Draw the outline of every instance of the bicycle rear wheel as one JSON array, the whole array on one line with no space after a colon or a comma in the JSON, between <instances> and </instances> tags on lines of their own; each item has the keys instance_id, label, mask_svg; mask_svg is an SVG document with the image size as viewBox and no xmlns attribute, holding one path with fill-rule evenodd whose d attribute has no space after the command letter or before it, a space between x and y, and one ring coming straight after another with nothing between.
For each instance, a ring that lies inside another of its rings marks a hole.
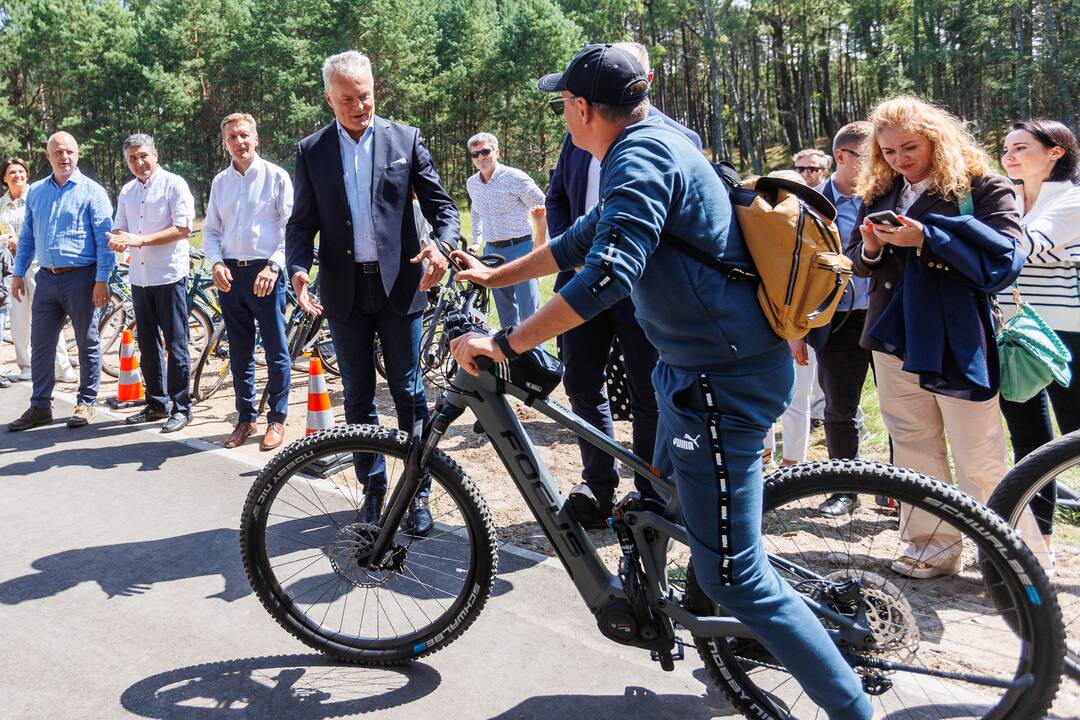
<instances>
[{"instance_id":1,"label":"bicycle rear wheel","mask_svg":"<svg viewBox=\"0 0 1080 720\"><path fill-rule=\"evenodd\" d=\"M205 401L221 388L231 381L231 373L227 335L223 324L219 324L214 330L196 365L192 383L193 387L193 402L199 402Z\"/></svg>"},{"instance_id":2,"label":"bicycle rear wheel","mask_svg":"<svg viewBox=\"0 0 1080 720\"><path fill-rule=\"evenodd\" d=\"M360 522L364 493L353 466L354 453L376 453L385 456L388 499L400 481L409 447L406 433L370 425L335 427L292 443L270 461L251 488L242 514L241 545L246 573L262 604L282 627L309 646L347 661L380 665L406 662L440 650L455 639L476 619L491 591L497 560L495 532L485 503L458 465L439 450L431 459L429 507L436 526L428 536L415 537L398 530L384 564L377 569L365 567L364 552L370 548L379 527Z\"/></svg>"},{"instance_id":3,"label":"bicycle rear wheel","mask_svg":"<svg viewBox=\"0 0 1080 720\"><path fill-rule=\"evenodd\" d=\"M1028 506L1041 521L1052 521L1054 531L1052 535L1056 558L1056 571L1050 579L1062 608L1066 635L1066 670L1072 676L1080 680L1080 430L1061 437L1041 447L1027 456L1007 474L989 500L987 506L1007 520L1011 527L1017 527ZM1040 493L1052 484L1056 501L1052 504Z\"/></svg>"},{"instance_id":4,"label":"bicycle rear wheel","mask_svg":"<svg viewBox=\"0 0 1080 720\"><path fill-rule=\"evenodd\" d=\"M864 613L875 644L863 649L838 644L855 668L877 712L892 719L937 718L1037 718L1046 714L1060 683L1062 657L1061 614L1054 593L1034 556L1000 519L952 487L905 469L855 461L833 461L800 465L777 472L766 480L762 532L764 546L781 577L805 596L850 618ZM709 673L734 704L751 718L813 718L822 713L783 666L758 641L729 638L694 638ZM942 552L961 551L961 573L918 580L894 572L894 562L902 555L899 514L874 504L874 496L883 496L930 514L936 526L930 537L959 536L942 545ZM839 519L822 516L816 508L832 493L856 494L862 503L851 515ZM694 612L716 612L689 573L687 595ZM858 596L836 594L845 581L858 587ZM823 619L826 630L838 627Z\"/></svg>"}]
</instances>

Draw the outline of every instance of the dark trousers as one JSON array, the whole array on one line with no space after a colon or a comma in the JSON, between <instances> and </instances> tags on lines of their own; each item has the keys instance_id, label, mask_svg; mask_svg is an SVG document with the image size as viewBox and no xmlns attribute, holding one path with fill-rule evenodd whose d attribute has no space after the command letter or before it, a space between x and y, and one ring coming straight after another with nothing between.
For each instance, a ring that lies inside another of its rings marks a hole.
<instances>
[{"instance_id":1,"label":"dark trousers","mask_svg":"<svg viewBox=\"0 0 1080 720\"><path fill-rule=\"evenodd\" d=\"M284 316L286 295L284 281L280 276L273 290L266 297L255 296L254 286L257 275L267 266L264 261L240 267L236 261L227 259L225 263L234 278L229 292L219 292L219 298L229 342L230 363L235 392L235 399L238 421L253 423L257 420L255 372L256 323L267 362L269 410L267 414L268 422L283 423L287 417L289 392L291 387L291 364L286 345Z\"/></svg>"},{"instance_id":2,"label":"dark trousers","mask_svg":"<svg viewBox=\"0 0 1080 720\"><path fill-rule=\"evenodd\" d=\"M651 376L659 357L634 316L634 306L631 300L624 299L583 324L563 334L560 343L562 358L565 368L563 384L574 412L609 436L615 437L609 402L604 392L605 375L613 339L618 336L622 348L632 411L632 438L634 453L647 461L652 459L656 438L658 410ZM602 501L614 494L619 478L615 459L579 437L578 441L583 463L582 478ZM651 496L656 494L648 478L635 476L635 485L641 493Z\"/></svg>"},{"instance_id":3,"label":"dark trousers","mask_svg":"<svg viewBox=\"0 0 1080 720\"><path fill-rule=\"evenodd\" d=\"M410 432L415 422L426 422L429 416L419 365L419 345L422 327L422 312L399 314L390 309L378 270L365 272L372 264L356 263L354 304L348 317L341 320L330 320L329 326L343 382L345 418L349 424L379 424L375 403L376 372L373 357L375 337L379 337L389 388L394 404L399 428ZM368 491L378 493L385 492L387 485L384 458L380 455L356 453L354 457L354 464L358 478Z\"/></svg>"},{"instance_id":4,"label":"dark trousers","mask_svg":"<svg viewBox=\"0 0 1080 720\"><path fill-rule=\"evenodd\" d=\"M187 277L173 283L144 287L132 285L132 293L142 374L149 408L174 413L190 414L190 363L188 347Z\"/></svg>"},{"instance_id":5,"label":"dark trousers","mask_svg":"<svg viewBox=\"0 0 1080 720\"><path fill-rule=\"evenodd\" d=\"M859 430L855 419L857 414L862 390L871 362L871 352L859 346L859 339L863 330L866 313L865 309L836 314L831 324L832 330L824 346L816 350L818 366L818 378L825 398L824 429L830 458L857 458L859 449Z\"/></svg>"},{"instance_id":6,"label":"dark trousers","mask_svg":"<svg viewBox=\"0 0 1080 720\"><path fill-rule=\"evenodd\" d=\"M1070 366L1073 375L1070 387L1063 387L1053 382L1037 395L1025 403L1016 403L1002 399L1000 404L1010 434L1014 452L1014 460L1018 462L1039 447L1051 441L1054 436L1050 410L1051 406L1062 434L1070 433L1080 428L1080 333L1068 332L1057 332L1072 354ZM1040 530L1045 536L1051 533L1054 507L1056 500L1056 483L1051 483L1030 503Z\"/></svg>"},{"instance_id":7,"label":"dark trousers","mask_svg":"<svg viewBox=\"0 0 1080 720\"><path fill-rule=\"evenodd\" d=\"M98 328L99 310L93 306L92 295L96 279L96 265L90 265L57 275L52 274L42 267L36 277L37 285L31 309L31 331L32 407L50 408L55 382L54 368L57 344L67 317L71 320L80 360L80 380L77 399L78 404L94 405L98 394L101 364Z\"/></svg>"}]
</instances>

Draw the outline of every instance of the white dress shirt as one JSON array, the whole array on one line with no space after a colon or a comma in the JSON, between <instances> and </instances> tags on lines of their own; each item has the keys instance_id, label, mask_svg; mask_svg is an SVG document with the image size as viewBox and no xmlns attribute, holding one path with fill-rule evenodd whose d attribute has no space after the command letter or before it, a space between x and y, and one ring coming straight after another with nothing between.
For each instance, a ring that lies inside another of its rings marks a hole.
<instances>
[{"instance_id":1,"label":"white dress shirt","mask_svg":"<svg viewBox=\"0 0 1080 720\"><path fill-rule=\"evenodd\" d=\"M191 229L194 216L194 200L187 184L182 178L159 167L144 183L135 178L125 184L118 195L113 229L125 231L138 235L149 235L174 227ZM189 243L185 237L173 242L130 248L129 278L132 286L147 287L174 283L187 277L189 269Z\"/></svg>"},{"instance_id":2,"label":"white dress shirt","mask_svg":"<svg viewBox=\"0 0 1080 720\"><path fill-rule=\"evenodd\" d=\"M255 160L242 176L232 163L215 177L212 183L204 227L204 252L212 265L227 259L245 260L266 259L280 266L284 265L286 225L291 213L293 201L292 185L288 172L256 155Z\"/></svg>"},{"instance_id":3,"label":"white dress shirt","mask_svg":"<svg viewBox=\"0 0 1080 720\"><path fill-rule=\"evenodd\" d=\"M338 136L343 168L343 178L352 221L354 253L354 262L374 262L378 260L378 248L375 239L371 208L373 169L372 151L374 131L374 124L369 124L358 141L354 141L345 129L337 121Z\"/></svg>"}]
</instances>

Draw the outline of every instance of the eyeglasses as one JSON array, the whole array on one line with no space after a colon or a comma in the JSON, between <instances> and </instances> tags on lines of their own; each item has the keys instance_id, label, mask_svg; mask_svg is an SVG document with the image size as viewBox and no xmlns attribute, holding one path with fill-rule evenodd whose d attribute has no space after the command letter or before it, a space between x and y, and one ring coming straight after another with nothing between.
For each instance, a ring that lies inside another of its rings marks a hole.
<instances>
[{"instance_id":1,"label":"eyeglasses","mask_svg":"<svg viewBox=\"0 0 1080 720\"><path fill-rule=\"evenodd\" d=\"M568 96L566 97L557 97L548 101L548 105L552 112L557 117L561 117L564 112L565 102L569 100L573 100L578 98L578 96Z\"/></svg>"},{"instance_id":2,"label":"eyeglasses","mask_svg":"<svg viewBox=\"0 0 1080 720\"><path fill-rule=\"evenodd\" d=\"M476 151L469 151L468 153L472 159L476 159L482 156L485 157L489 156L493 150L492 148L483 148Z\"/></svg>"},{"instance_id":3,"label":"eyeglasses","mask_svg":"<svg viewBox=\"0 0 1080 720\"><path fill-rule=\"evenodd\" d=\"M795 166L794 169L797 172L802 174L819 172L825 169L815 166Z\"/></svg>"},{"instance_id":4,"label":"eyeglasses","mask_svg":"<svg viewBox=\"0 0 1080 720\"><path fill-rule=\"evenodd\" d=\"M862 158L863 154L847 148L838 148L836 152L845 152L850 154L857 158Z\"/></svg>"}]
</instances>

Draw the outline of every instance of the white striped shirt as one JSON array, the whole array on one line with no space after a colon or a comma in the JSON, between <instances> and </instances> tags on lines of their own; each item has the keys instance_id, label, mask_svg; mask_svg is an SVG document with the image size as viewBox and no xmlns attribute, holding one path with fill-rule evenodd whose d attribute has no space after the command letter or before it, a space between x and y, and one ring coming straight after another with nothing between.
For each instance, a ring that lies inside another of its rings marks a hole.
<instances>
[{"instance_id":1,"label":"white striped shirt","mask_svg":"<svg viewBox=\"0 0 1080 720\"><path fill-rule=\"evenodd\" d=\"M1080 333L1080 187L1068 182L1048 182L1043 182L1035 205L1025 215L1023 193L1018 189L1017 202L1020 209L1023 234L1019 244L1029 255L1017 283L1024 300L1055 330ZM998 301L1007 318L1016 313L1011 290L1007 289L999 294Z\"/></svg>"}]
</instances>

